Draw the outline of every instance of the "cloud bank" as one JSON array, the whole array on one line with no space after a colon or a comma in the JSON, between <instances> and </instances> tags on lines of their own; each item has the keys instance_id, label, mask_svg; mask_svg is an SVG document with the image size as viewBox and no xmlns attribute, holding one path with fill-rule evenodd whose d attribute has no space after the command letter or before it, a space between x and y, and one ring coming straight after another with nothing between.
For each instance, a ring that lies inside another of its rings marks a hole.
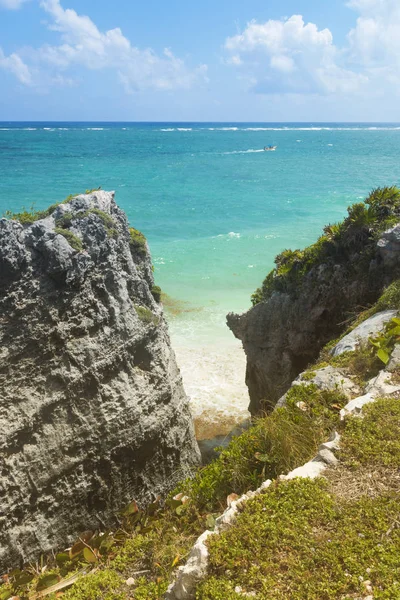
<instances>
[{"instance_id":1,"label":"cloud bank","mask_svg":"<svg viewBox=\"0 0 400 600\"><path fill-rule=\"evenodd\" d=\"M26 50L6 57L0 48L0 67L12 72L22 84L35 86L68 85L75 83L73 79L67 75L70 68L81 67L92 71L108 69L115 72L127 92L132 93L148 89L161 91L180 89L187 89L207 81L207 65L201 65L192 69L187 66L185 61L175 56L168 47L159 55L151 49L140 49L133 45L123 34L119 27L102 32L88 16L78 14L75 10L63 8L59 0L41 0L40 5L50 18L48 28L60 34L60 44L54 46L46 44L39 48ZM0 0L0 2L14 5L21 4L21 0Z\"/></svg>"},{"instance_id":2,"label":"cloud bank","mask_svg":"<svg viewBox=\"0 0 400 600\"><path fill-rule=\"evenodd\" d=\"M224 49L227 63L238 69L249 88L258 93L275 94L289 93L302 94L382 94L390 90L400 91L400 2L396 0L352 0L346 5L358 13L355 27L348 32L346 46L340 47L335 46L332 32L328 29L319 30L315 23L305 23L302 15L294 15L283 20L270 20L264 23L250 21L242 32L225 40Z\"/></svg>"}]
</instances>

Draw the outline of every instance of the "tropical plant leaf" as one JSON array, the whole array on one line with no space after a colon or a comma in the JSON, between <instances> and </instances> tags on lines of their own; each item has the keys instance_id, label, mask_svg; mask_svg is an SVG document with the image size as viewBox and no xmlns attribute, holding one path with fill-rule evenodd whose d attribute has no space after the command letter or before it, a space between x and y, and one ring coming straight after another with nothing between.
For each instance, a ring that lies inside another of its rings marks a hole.
<instances>
[{"instance_id":1,"label":"tropical plant leaf","mask_svg":"<svg viewBox=\"0 0 400 600\"><path fill-rule=\"evenodd\" d=\"M38 592L39 591L44 590L52 586L57 584L59 582L59 578L57 575L53 574L49 574L40 578L36 588Z\"/></svg>"},{"instance_id":2,"label":"tropical plant leaf","mask_svg":"<svg viewBox=\"0 0 400 600\"><path fill-rule=\"evenodd\" d=\"M79 541L80 542L77 542L70 548L69 553L70 558L72 559L78 556L83 550L85 546L84 546L83 542Z\"/></svg>"},{"instance_id":3,"label":"tropical plant leaf","mask_svg":"<svg viewBox=\"0 0 400 600\"><path fill-rule=\"evenodd\" d=\"M382 349L383 348L379 349L377 353L377 357L385 364L387 364L389 361L390 357L388 353L384 350Z\"/></svg>"},{"instance_id":4,"label":"tropical plant leaf","mask_svg":"<svg viewBox=\"0 0 400 600\"><path fill-rule=\"evenodd\" d=\"M97 558L93 551L90 548L86 547L85 547L83 551L83 557L86 562L91 563L96 563L98 559Z\"/></svg>"},{"instance_id":5,"label":"tropical plant leaf","mask_svg":"<svg viewBox=\"0 0 400 600\"><path fill-rule=\"evenodd\" d=\"M24 586L30 583L34 578L34 574L26 572L22 572L22 573L15 577L14 584L17 587Z\"/></svg>"}]
</instances>

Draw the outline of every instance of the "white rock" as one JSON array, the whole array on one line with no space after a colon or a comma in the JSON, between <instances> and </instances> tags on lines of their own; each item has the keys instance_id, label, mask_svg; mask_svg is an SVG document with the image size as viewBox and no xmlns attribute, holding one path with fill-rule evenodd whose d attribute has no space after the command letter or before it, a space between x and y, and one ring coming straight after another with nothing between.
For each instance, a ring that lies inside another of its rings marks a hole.
<instances>
[{"instance_id":1,"label":"white rock","mask_svg":"<svg viewBox=\"0 0 400 600\"><path fill-rule=\"evenodd\" d=\"M349 378L342 373L339 369L331 366L327 366L316 370L313 378L303 378L307 371L300 374L292 383L291 388L296 385L300 385L315 384L319 389L326 390L337 390L341 392L350 399L355 396L359 395L361 391L360 387ZM285 406L287 393L278 400L276 407L278 408ZM300 401L297 405L300 410L307 410L307 402Z\"/></svg>"},{"instance_id":2,"label":"white rock","mask_svg":"<svg viewBox=\"0 0 400 600\"><path fill-rule=\"evenodd\" d=\"M190 552L188 559L185 565L179 567L176 579L169 587L165 596L165 600L194 600L196 584L205 576L208 563L208 549L205 542L209 536L215 533L207 530L200 536Z\"/></svg>"},{"instance_id":3,"label":"white rock","mask_svg":"<svg viewBox=\"0 0 400 600\"><path fill-rule=\"evenodd\" d=\"M390 372L394 371L400 367L400 344L397 344L393 350L388 364L386 367L386 371Z\"/></svg>"},{"instance_id":4,"label":"white rock","mask_svg":"<svg viewBox=\"0 0 400 600\"><path fill-rule=\"evenodd\" d=\"M400 385L396 384L392 385L392 374L382 369L376 378L369 381L366 387L366 392L371 394L375 398L392 394L396 392L400 391Z\"/></svg>"},{"instance_id":5,"label":"white rock","mask_svg":"<svg viewBox=\"0 0 400 600\"><path fill-rule=\"evenodd\" d=\"M131 577L127 579L125 583L127 584L125 585L131 586L135 585L135 579Z\"/></svg>"},{"instance_id":6,"label":"white rock","mask_svg":"<svg viewBox=\"0 0 400 600\"><path fill-rule=\"evenodd\" d=\"M317 477L326 469L327 465L322 461L317 459L313 459L307 463L295 469L285 476L282 477L286 480L290 480L298 477L303 478L308 478L313 479Z\"/></svg>"},{"instance_id":7,"label":"white rock","mask_svg":"<svg viewBox=\"0 0 400 600\"><path fill-rule=\"evenodd\" d=\"M368 338L377 334L383 330L387 322L391 319L396 316L397 312L396 310L386 310L378 313L363 322L347 335L343 337L333 349L331 354L334 356L338 356L347 351L354 351L362 341L366 341Z\"/></svg>"},{"instance_id":8,"label":"white rock","mask_svg":"<svg viewBox=\"0 0 400 600\"><path fill-rule=\"evenodd\" d=\"M342 421L346 416L351 415L359 415L362 409L365 405L374 401L376 397L368 393L358 397L350 401L340 412L340 417Z\"/></svg>"},{"instance_id":9,"label":"white rock","mask_svg":"<svg viewBox=\"0 0 400 600\"><path fill-rule=\"evenodd\" d=\"M318 458L319 458L329 465L337 465L339 461L338 460L330 449L326 448L323 448L319 450L318 454Z\"/></svg>"},{"instance_id":10,"label":"white rock","mask_svg":"<svg viewBox=\"0 0 400 600\"><path fill-rule=\"evenodd\" d=\"M340 434L335 431L336 432L333 432L329 441L325 442L320 445L319 450L326 449L333 451L334 450L338 449L340 445L340 441L341 437Z\"/></svg>"}]
</instances>

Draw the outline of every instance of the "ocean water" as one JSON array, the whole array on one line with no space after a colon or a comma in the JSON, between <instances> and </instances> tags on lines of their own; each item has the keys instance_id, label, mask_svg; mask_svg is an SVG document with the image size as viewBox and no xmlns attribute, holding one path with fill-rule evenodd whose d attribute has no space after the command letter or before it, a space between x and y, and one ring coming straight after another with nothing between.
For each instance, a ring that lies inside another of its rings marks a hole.
<instances>
[{"instance_id":1,"label":"ocean water","mask_svg":"<svg viewBox=\"0 0 400 600\"><path fill-rule=\"evenodd\" d=\"M316 239L324 225L343 219L348 205L365 197L372 187L400 184L400 124L152 123L4 123L0 125L0 216L7 208L17 212L23 207L40 209L73 193L100 186L107 190L115 190L117 202L126 212L132 225L141 230L148 238L154 261L156 281L169 296L166 308L173 343L191 401L199 438L211 437L217 433L225 433L247 415L248 396L244 382L245 360L240 346L225 325L226 312L246 310L250 305L250 295L272 267L274 256L285 248L301 248ZM276 152L263 152L263 146L277 145Z\"/></svg>"}]
</instances>

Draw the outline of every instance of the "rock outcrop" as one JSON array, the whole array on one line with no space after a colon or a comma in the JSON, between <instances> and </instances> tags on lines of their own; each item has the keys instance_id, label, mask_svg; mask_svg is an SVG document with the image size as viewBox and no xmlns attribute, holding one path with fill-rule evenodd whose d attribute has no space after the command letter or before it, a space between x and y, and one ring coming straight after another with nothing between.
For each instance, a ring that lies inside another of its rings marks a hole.
<instances>
[{"instance_id":1,"label":"rock outcrop","mask_svg":"<svg viewBox=\"0 0 400 600\"><path fill-rule=\"evenodd\" d=\"M199 454L193 431L191 416L160 305L156 300L150 257L145 239L134 230L129 230L126 216L115 204L113 193L99 191L78 197L50 209L43 218L24 225L14 220L0 219L0 570L37 557L40 553L67 543L81 531L115 523L115 513L134 498L142 504L167 491L199 461Z\"/></svg>"},{"instance_id":2,"label":"rock outcrop","mask_svg":"<svg viewBox=\"0 0 400 600\"><path fill-rule=\"evenodd\" d=\"M295 257L281 276L278 268L268 276L258 293L263 295L257 304L247 312L241 315L230 313L227 318L228 325L236 337L242 341L247 359L246 380L250 396L250 411L254 414L266 409L270 410L284 394L298 374L317 358L322 347L343 332L346 321L379 298L383 288L400 276L400 225L379 235L365 228L356 229L350 222L349 229L339 241L327 239L302 253L296 251L290 254ZM291 251L286 251L276 259L278 265L284 254ZM297 260L297 254L307 256ZM263 287L269 287L266 294Z\"/></svg>"}]
</instances>

